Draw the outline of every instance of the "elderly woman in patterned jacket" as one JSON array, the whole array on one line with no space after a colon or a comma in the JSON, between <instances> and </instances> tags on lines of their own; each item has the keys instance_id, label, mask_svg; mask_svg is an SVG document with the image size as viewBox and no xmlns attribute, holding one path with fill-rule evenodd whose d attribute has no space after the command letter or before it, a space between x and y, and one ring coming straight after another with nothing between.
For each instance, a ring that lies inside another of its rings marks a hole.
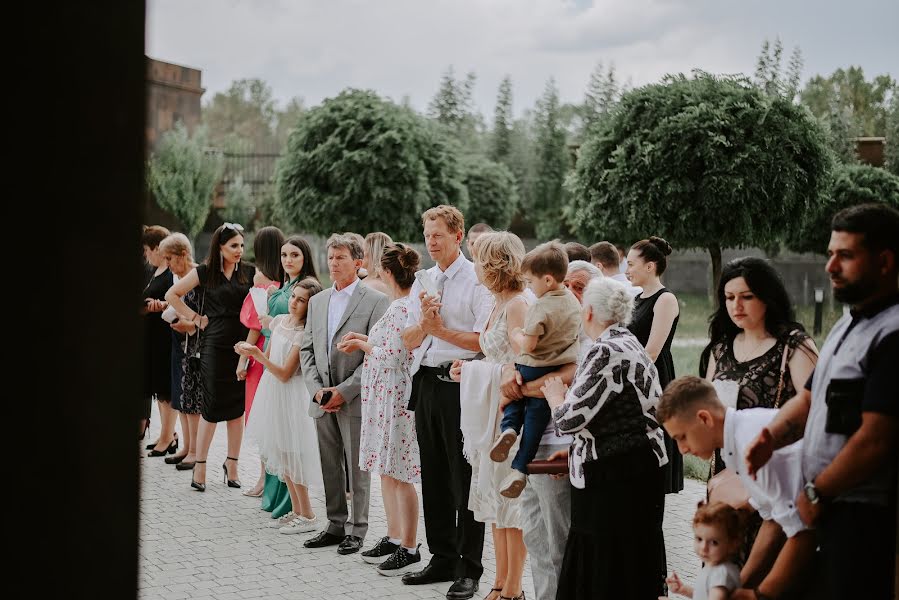
<instances>
[{"instance_id":1,"label":"elderly woman in patterned jacket","mask_svg":"<svg viewBox=\"0 0 899 600\"><path fill-rule=\"evenodd\" d=\"M662 392L657 371L642 345L626 327L634 302L624 285L609 278L592 280L583 294L583 322L586 333L595 340L579 365L570 390L556 377L547 382L543 389L560 432L574 435L569 457L571 492L571 526L561 570L557 599L604 598L654 600L665 593L664 575L666 570L662 524L664 509L663 465L668 462L662 431L654 415Z\"/></svg>"}]
</instances>

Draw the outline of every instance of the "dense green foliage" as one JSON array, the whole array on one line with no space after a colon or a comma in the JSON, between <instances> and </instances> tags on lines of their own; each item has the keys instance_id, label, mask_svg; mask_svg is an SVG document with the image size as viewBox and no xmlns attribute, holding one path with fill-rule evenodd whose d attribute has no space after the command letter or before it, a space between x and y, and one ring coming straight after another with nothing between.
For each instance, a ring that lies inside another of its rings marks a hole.
<instances>
[{"instance_id":1,"label":"dense green foliage","mask_svg":"<svg viewBox=\"0 0 899 600\"><path fill-rule=\"evenodd\" d=\"M306 112L290 135L287 150L279 165L276 187L280 210L298 230L323 235L339 231L384 231L397 240L419 239L421 235L420 214L429 207L444 203L465 207L467 203L465 188L460 182L457 160L440 133L412 111L381 98L372 92L350 89Z\"/></svg>"},{"instance_id":2,"label":"dense green foliage","mask_svg":"<svg viewBox=\"0 0 899 600\"><path fill-rule=\"evenodd\" d=\"M469 201L465 214L466 225L470 226L476 223L483 222L498 230L504 230L508 228L518 207L518 197L514 177L506 166L486 159L485 158L463 160L463 182L467 190Z\"/></svg>"},{"instance_id":3,"label":"dense green foliage","mask_svg":"<svg viewBox=\"0 0 899 600\"><path fill-rule=\"evenodd\" d=\"M172 214L182 225L186 234L192 239L200 232L211 210L213 191L223 174L223 163L221 154L207 150L207 133L204 127L199 127L192 138L183 123L179 122L174 129L164 133L147 166L147 180L148 186L160 207Z\"/></svg>"},{"instance_id":4,"label":"dense green foliage","mask_svg":"<svg viewBox=\"0 0 899 600\"><path fill-rule=\"evenodd\" d=\"M882 202L899 209L899 178L883 169L866 165L840 165L835 169L833 183L829 194L824 197L821 202L811 207L803 213L804 217L799 227L792 232L788 241L789 246L796 251L822 254L826 253L831 231L831 220L838 211L857 204L873 202Z\"/></svg>"},{"instance_id":5,"label":"dense green foliage","mask_svg":"<svg viewBox=\"0 0 899 600\"><path fill-rule=\"evenodd\" d=\"M573 196L573 225L582 240L621 239L631 241L651 235L661 235L676 248L704 247L711 251L716 282L722 247L763 246L779 239L784 229L799 214L822 201L827 191L831 160L822 131L809 112L781 97L767 95L744 80L697 73L695 77L672 76L659 83L627 92L612 115L593 131L580 151L576 172L569 182Z\"/></svg>"}]
</instances>

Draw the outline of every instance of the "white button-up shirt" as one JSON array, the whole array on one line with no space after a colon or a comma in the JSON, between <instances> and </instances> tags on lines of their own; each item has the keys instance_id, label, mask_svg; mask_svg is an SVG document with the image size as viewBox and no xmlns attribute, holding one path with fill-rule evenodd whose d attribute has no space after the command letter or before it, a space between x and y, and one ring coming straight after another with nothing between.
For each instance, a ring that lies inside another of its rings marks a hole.
<instances>
[{"instance_id":1,"label":"white button-up shirt","mask_svg":"<svg viewBox=\"0 0 899 600\"><path fill-rule=\"evenodd\" d=\"M800 518L795 500L803 490L803 482L801 470L802 440L775 451L766 465L758 471L756 480L748 475L745 460L746 447L755 440L763 428L767 426L777 413L776 409L759 408L740 410L727 408L724 426L724 446L722 454L725 464L737 474L750 496L750 502L764 520L772 520L779 524L787 536L791 537L808 528Z\"/></svg>"},{"instance_id":2,"label":"white button-up shirt","mask_svg":"<svg viewBox=\"0 0 899 600\"><path fill-rule=\"evenodd\" d=\"M328 349L329 355L333 344L333 339L340 322L349 303L351 297L360 281L357 277L353 283L338 291L335 286L332 290L329 300L328 313Z\"/></svg>"},{"instance_id":3,"label":"white button-up shirt","mask_svg":"<svg viewBox=\"0 0 899 600\"><path fill-rule=\"evenodd\" d=\"M444 326L450 330L481 333L485 328L494 303L493 295L477 280L473 264L461 252L456 260L443 272L437 265L427 270L434 280L438 282L438 274L442 273L446 276L441 297L442 306L440 313ZM461 348L444 340L428 335L415 351L411 373L415 373L420 365L437 366L444 362L459 359L470 359L477 355L477 352ZM406 327L419 324L421 317L419 294L423 290L417 279L410 292L409 308Z\"/></svg>"},{"instance_id":4,"label":"white button-up shirt","mask_svg":"<svg viewBox=\"0 0 899 600\"><path fill-rule=\"evenodd\" d=\"M642 293L642 287L633 285L624 273L619 273L611 276L610 278L616 281L618 281L624 284L629 294L634 297Z\"/></svg>"}]
</instances>

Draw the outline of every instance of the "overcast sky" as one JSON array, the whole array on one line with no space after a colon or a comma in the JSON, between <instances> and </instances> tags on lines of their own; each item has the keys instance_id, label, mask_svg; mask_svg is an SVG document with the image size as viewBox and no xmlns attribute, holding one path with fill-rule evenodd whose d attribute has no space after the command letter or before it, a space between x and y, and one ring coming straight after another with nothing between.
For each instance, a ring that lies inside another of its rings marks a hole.
<instances>
[{"instance_id":1,"label":"overcast sky","mask_svg":"<svg viewBox=\"0 0 899 600\"><path fill-rule=\"evenodd\" d=\"M347 87L368 88L399 101L408 96L413 106L424 111L438 86L441 75L451 64L459 77L472 70L479 76L475 99L488 121L492 118L497 88L504 74L513 77L515 113L533 106L549 77L555 77L563 101L580 102L591 71L598 61L613 62L619 75L637 85L653 82L665 74L698 68L715 73L752 73L763 39L781 37L787 55L798 44L805 60L803 79L850 65L861 65L869 79L879 72L899 76L899 0L545 0L148 0L146 48L149 57L202 69L205 102L238 78L261 78L269 84L281 106L293 96L301 96L309 107Z\"/></svg>"}]
</instances>

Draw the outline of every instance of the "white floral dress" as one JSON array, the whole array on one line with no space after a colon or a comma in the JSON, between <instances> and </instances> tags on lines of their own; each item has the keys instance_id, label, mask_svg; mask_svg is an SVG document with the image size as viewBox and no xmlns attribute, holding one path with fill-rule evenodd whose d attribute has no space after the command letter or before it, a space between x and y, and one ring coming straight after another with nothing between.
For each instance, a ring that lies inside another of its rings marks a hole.
<instances>
[{"instance_id":1,"label":"white floral dress","mask_svg":"<svg viewBox=\"0 0 899 600\"><path fill-rule=\"evenodd\" d=\"M408 297L395 300L377 323L370 329L368 341L373 347L372 352L366 356L362 368L361 388L362 416L359 463L360 468L373 474L386 475L403 482L420 483L421 466L413 414L407 407L411 392L411 378L410 369L414 354L404 347L401 336L407 319L408 309Z\"/></svg>"}]
</instances>

